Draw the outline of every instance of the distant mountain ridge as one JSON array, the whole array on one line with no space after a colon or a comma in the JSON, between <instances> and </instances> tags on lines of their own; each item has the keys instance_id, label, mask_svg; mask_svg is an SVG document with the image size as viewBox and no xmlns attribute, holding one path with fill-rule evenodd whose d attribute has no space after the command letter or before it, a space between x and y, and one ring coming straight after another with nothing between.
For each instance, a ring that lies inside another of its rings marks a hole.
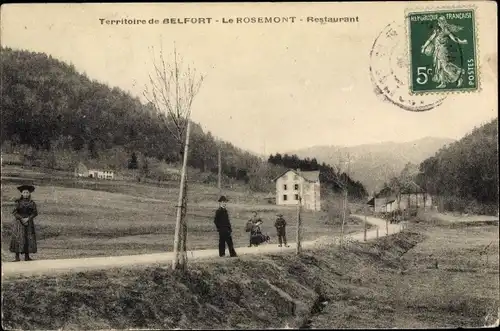
<instances>
[{"instance_id":1,"label":"distant mountain ridge","mask_svg":"<svg viewBox=\"0 0 500 331\"><path fill-rule=\"evenodd\" d=\"M389 180L393 176L399 174L407 163L419 164L427 158L432 156L438 151L446 145L456 141L450 138L426 137L414 141L399 143L390 141L373 144L366 144L348 147L342 146L318 146L285 152L290 155L295 154L302 158L315 158L320 162L324 162L333 166L341 166L343 170L347 170L347 159L349 153L350 163L350 173L353 179L362 182L370 193L381 188L384 182Z\"/></svg>"}]
</instances>

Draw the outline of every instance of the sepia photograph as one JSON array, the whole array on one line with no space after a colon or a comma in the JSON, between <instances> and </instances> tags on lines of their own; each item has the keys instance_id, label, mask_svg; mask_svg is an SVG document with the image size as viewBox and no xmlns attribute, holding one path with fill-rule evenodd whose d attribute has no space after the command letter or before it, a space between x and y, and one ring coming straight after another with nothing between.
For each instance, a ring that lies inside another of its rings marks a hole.
<instances>
[{"instance_id":1,"label":"sepia photograph","mask_svg":"<svg viewBox=\"0 0 500 331\"><path fill-rule=\"evenodd\" d=\"M0 9L1 209L2 328L6 330L39 330L278 329L495 328L500 324L497 2L470 1L183 3L87 3L3 4Z\"/></svg>"}]
</instances>

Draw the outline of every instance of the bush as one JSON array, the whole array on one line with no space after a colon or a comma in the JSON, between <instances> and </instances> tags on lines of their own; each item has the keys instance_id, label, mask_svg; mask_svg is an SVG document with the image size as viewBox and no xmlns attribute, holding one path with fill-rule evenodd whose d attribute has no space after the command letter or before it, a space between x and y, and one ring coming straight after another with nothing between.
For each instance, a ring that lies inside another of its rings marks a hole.
<instances>
[{"instance_id":1,"label":"bush","mask_svg":"<svg viewBox=\"0 0 500 331\"><path fill-rule=\"evenodd\" d=\"M436 199L440 200L438 204L440 212L454 212L470 214L487 215L497 215L498 211L498 203L494 204L487 204L481 203L476 200L472 199L466 199L454 196L441 196Z\"/></svg>"},{"instance_id":2,"label":"bush","mask_svg":"<svg viewBox=\"0 0 500 331\"><path fill-rule=\"evenodd\" d=\"M328 200L323 203L323 209L327 214L327 223L335 225L336 224L340 225L342 222L343 214L343 210L342 206L343 206L341 197L337 197ZM351 212L350 208L347 208L346 213L346 220L349 219Z\"/></svg>"}]
</instances>

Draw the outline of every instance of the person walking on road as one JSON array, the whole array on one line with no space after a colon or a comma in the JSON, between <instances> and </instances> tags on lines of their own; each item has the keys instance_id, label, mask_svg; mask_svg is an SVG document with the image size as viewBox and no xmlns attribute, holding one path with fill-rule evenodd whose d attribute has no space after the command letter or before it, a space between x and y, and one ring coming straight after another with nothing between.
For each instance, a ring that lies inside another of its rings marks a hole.
<instances>
[{"instance_id":1,"label":"person walking on road","mask_svg":"<svg viewBox=\"0 0 500 331\"><path fill-rule=\"evenodd\" d=\"M219 207L216 211L214 220L217 230L219 234L219 256L221 257L225 256L226 243L231 257L236 257L237 255L233 245L232 236L232 230L230 222L228 213L226 207L227 198L225 196L221 196L218 201L219 203Z\"/></svg>"},{"instance_id":2,"label":"person walking on road","mask_svg":"<svg viewBox=\"0 0 500 331\"><path fill-rule=\"evenodd\" d=\"M283 217L283 214L277 214L277 218L275 222L275 227L276 227L279 244L278 246L281 247L284 243L285 247L290 247L287 243L286 234L286 225L287 225L286 221Z\"/></svg>"},{"instance_id":3,"label":"person walking on road","mask_svg":"<svg viewBox=\"0 0 500 331\"><path fill-rule=\"evenodd\" d=\"M13 214L15 218L10 245L10 252L15 253L15 262L20 261L20 254L24 253L25 261L31 261L29 253L37 253L36 232L35 234L34 218L38 215L36 203L31 198L31 194L36 188L32 185L22 185L17 188L21 193L20 199L16 200Z\"/></svg>"}]
</instances>

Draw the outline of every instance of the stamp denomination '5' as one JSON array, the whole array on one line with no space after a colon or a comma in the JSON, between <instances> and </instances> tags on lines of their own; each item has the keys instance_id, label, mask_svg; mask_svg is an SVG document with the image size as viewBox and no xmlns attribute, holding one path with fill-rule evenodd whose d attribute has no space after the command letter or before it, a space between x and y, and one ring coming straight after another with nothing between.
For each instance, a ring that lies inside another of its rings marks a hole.
<instances>
[{"instance_id":1,"label":"stamp denomination '5'","mask_svg":"<svg viewBox=\"0 0 500 331\"><path fill-rule=\"evenodd\" d=\"M478 89L478 70L475 33L475 19L474 10L470 9L411 13L408 14L408 23L410 51L410 84L411 92L417 93L432 92L474 91Z\"/></svg>"}]
</instances>

